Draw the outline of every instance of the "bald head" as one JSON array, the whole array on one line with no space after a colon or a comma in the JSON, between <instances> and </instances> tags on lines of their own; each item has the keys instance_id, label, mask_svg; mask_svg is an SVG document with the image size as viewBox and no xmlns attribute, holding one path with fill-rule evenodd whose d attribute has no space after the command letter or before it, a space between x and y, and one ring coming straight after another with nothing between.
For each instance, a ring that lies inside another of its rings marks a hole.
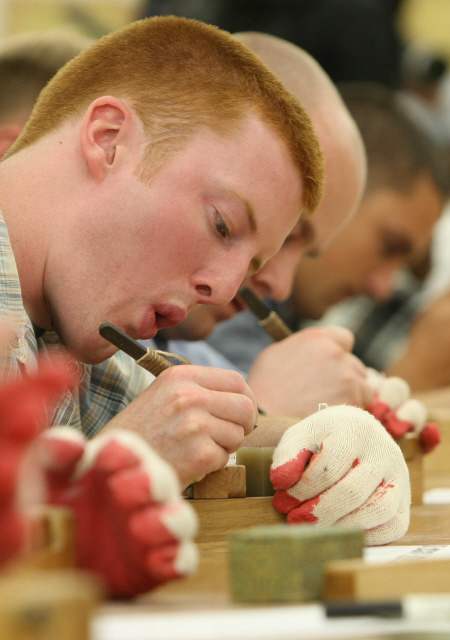
<instances>
[{"instance_id":1,"label":"bald head","mask_svg":"<svg viewBox=\"0 0 450 640\"><path fill-rule=\"evenodd\" d=\"M322 68L307 52L293 44L271 35L254 32L242 32L233 35L259 56L303 105L313 121L325 156L326 172L326 188L322 203L314 215L314 224L317 231L316 250L320 252L333 236L352 216L356 210L363 194L366 177L366 164L364 146L357 127L335 86Z\"/></svg>"},{"instance_id":2,"label":"bald head","mask_svg":"<svg viewBox=\"0 0 450 640\"><path fill-rule=\"evenodd\" d=\"M234 37L243 43L261 58L291 92L295 94L309 112L324 108L324 103L331 101L330 109L338 105L342 108L342 101L337 90L327 75L320 66L307 52L295 45L282 39L267 34L255 32L241 32L234 34Z\"/></svg>"}]
</instances>

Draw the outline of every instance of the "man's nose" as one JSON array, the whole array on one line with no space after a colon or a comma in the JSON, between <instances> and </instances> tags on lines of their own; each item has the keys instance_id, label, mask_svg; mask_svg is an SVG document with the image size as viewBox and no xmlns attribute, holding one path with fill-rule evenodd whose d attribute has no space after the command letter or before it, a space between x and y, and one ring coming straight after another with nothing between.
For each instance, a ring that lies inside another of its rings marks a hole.
<instances>
[{"instance_id":1,"label":"man's nose","mask_svg":"<svg viewBox=\"0 0 450 640\"><path fill-rule=\"evenodd\" d=\"M396 268L391 267L382 269L372 273L368 281L367 292L374 300L380 303L386 302L392 295L394 287L395 276L397 272Z\"/></svg>"},{"instance_id":2,"label":"man's nose","mask_svg":"<svg viewBox=\"0 0 450 640\"><path fill-rule=\"evenodd\" d=\"M193 284L196 290L198 298L197 303L203 304L225 305L235 296L244 279L248 269L248 262L244 261L235 261L232 263L223 263L215 269L210 271L197 274L194 279Z\"/></svg>"},{"instance_id":3,"label":"man's nose","mask_svg":"<svg viewBox=\"0 0 450 640\"><path fill-rule=\"evenodd\" d=\"M268 297L277 302L281 302L288 298L292 291L297 262L291 265L281 261L276 256L268 261L258 273L248 278L248 282L252 289L261 297Z\"/></svg>"}]
</instances>

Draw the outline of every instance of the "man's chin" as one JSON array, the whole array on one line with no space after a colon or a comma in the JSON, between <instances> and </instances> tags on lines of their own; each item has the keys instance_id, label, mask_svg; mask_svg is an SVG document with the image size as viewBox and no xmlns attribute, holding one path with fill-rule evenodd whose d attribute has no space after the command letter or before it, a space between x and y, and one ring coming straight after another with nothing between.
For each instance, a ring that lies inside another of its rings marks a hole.
<instances>
[{"instance_id":1,"label":"man's chin","mask_svg":"<svg viewBox=\"0 0 450 640\"><path fill-rule=\"evenodd\" d=\"M115 346L104 341L106 343L100 345L98 341L90 344L75 344L67 345L66 348L72 358L84 364L91 365L100 364L114 355L118 350Z\"/></svg>"}]
</instances>

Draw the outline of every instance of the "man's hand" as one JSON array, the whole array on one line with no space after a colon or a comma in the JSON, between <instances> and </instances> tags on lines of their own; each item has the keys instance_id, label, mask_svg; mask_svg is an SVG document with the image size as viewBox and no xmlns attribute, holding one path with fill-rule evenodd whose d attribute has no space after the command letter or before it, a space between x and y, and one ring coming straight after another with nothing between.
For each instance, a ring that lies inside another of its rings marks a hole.
<instances>
[{"instance_id":1,"label":"man's hand","mask_svg":"<svg viewBox=\"0 0 450 640\"><path fill-rule=\"evenodd\" d=\"M274 453L271 471L271 481L277 492L274 497L274 505L280 512L288 514L287 518L290 523L316 523L326 525L335 524L362 526L366 531L366 544L371 545L387 544L403 536L408 528L411 497L408 469L399 447L374 416L358 408L346 406L336 406L321 410L287 430Z\"/></svg>"},{"instance_id":2,"label":"man's hand","mask_svg":"<svg viewBox=\"0 0 450 640\"><path fill-rule=\"evenodd\" d=\"M374 398L368 409L383 425L393 437L398 438L409 432L413 432L419 435L424 453L430 453L440 442L441 438L438 426L434 423L428 421L428 411L426 407L421 401L411 398L409 384L404 380L397 377L387 377L373 369L368 369L368 381L374 392Z\"/></svg>"},{"instance_id":3,"label":"man's hand","mask_svg":"<svg viewBox=\"0 0 450 640\"><path fill-rule=\"evenodd\" d=\"M438 299L419 315L416 318L410 329L405 350L401 357L388 368L386 372L388 376L399 376L407 381L413 393L421 392L448 386L450 385L450 291Z\"/></svg>"},{"instance_id":4,"label":"man's hand","mask_svg":"<svg viewBox=\"0 0 450 640\"><path fill-rule=\"evenodd\" d=\"M246 435L252 431L258 416L256 402L252 393L242 377L234 371L187 365L169 368L159 375L145 391L107 425L106 429L119 428L134 431L140 435L167 461L175 468L183 487L201 479L207 474L223 467L227 463L229 455L240 447Z\"/></svg>"},{"instance_id":5,"label":"man's hand","mask_svg":"<svg viewBox=\"0 0 450 640\"><path fill-rule=\"evenodd\" d=\"M191 506L181 498L178 479L173 469L163 460L138 436L130 432L112 431L89 442L79 433L68 427L55 427L45 432L37 443L38 453L47 481L48 504L70 506L75 511L77 559L77 566L96 572L103 578L110 595L122 597L135 595L152 589L171 579L182 577L192 572L197 567L197 549L192 541L197 529L197 517Z\"/></svg>"},{"instance_id":6,"label":"man's hand","mask_svg":"<svg viewBox=\"0 0 450 640\"><path fill-rule=\"evenodd\" d=\"M248 375L248 383L262 409L268 413L276 415L293 415L304 417L316 411L320 402L324 402L329 405L346 404L362 407L368 406L372 398L372 393L366 381L366 368L361 361L351 354L354 338L352 333L342 327L321 327L302 330L285 339L266 348L255 361Z\"/></svg>"}]
</instances>

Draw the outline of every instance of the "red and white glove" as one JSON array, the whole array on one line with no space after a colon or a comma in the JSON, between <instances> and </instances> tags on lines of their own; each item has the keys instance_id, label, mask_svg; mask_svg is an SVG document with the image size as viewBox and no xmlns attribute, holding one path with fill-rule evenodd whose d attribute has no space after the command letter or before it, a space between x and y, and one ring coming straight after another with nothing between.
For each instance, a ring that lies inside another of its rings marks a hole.
<instances>
[{"instance_id":1,"label":"red and white glove","mask_svg":"<svg viewBox=\"0 0 450 640\"><path fill-rule=\"evenodd\" d=\"M197 529L196 511L181 497L179 482L174 470L147 443L134 433L118 430L109 432L88 442L76 431L68 427L55 427L41 436L39 444L39 457L45 471L48 490L48 504L69 506L74 509L76 518L77 561L78 567L95 571L102 576L111 596L128 597L150 590L171 579L183 577L193 572L197 568L198 554L193 540Z\"/></svg>"},{"instance_id":2,"label":"red and white glove","mask_svg":"<svg viewBox=\"0 0 450 640\"><path fill-rule=\"evenodd\" d=\"M315 523L323 525L331 525L337 523L348 526L362 526L366 531L366 544L371 545L387 544L403 536L408 529L411 498L409 473L401 450L374 416L359 408L343 405L324 408L289 428L283 435L274 453L270 475L272 484L276 490L273 501L276 510L287 514L288 523Z\"/></svg>"},{"instance_id":3,"label":"red and white glove","mask_svg":"<svg viewBox=\"0 0 450 640\"><path fill-rule=\"evenodd\" d=\"M440 428L434 423L428 421L428 411L425 405L417 399L411 398L410 387L406 381L398 377L387 377L373 369L368 369L368 383L374 392L374 398L368 409L383 425L394 438L398 438L409 432L413 432L419 435L424 453L429 453L441 442Z\"/></svg>"},{"instance_id":4,"label":"red and white glove","mask_svg":"<svg viewBox=\"0 0 450 640\"><path fill-rule=\"evenodd\" d=\"M31 376L25 375L20 379L0 385L0 567L18 556L24 551L28 525L23 502L32 502L39 492L36 485L33 471L26 460L29 445L47 425L47 409L59 394L63 393L67 387L72 387L75 382L74 376L67 370L65 361L53 360L40 362L40 369ZM24 487L33 485L32 497Z\"/></svg>"}]
</instances>

